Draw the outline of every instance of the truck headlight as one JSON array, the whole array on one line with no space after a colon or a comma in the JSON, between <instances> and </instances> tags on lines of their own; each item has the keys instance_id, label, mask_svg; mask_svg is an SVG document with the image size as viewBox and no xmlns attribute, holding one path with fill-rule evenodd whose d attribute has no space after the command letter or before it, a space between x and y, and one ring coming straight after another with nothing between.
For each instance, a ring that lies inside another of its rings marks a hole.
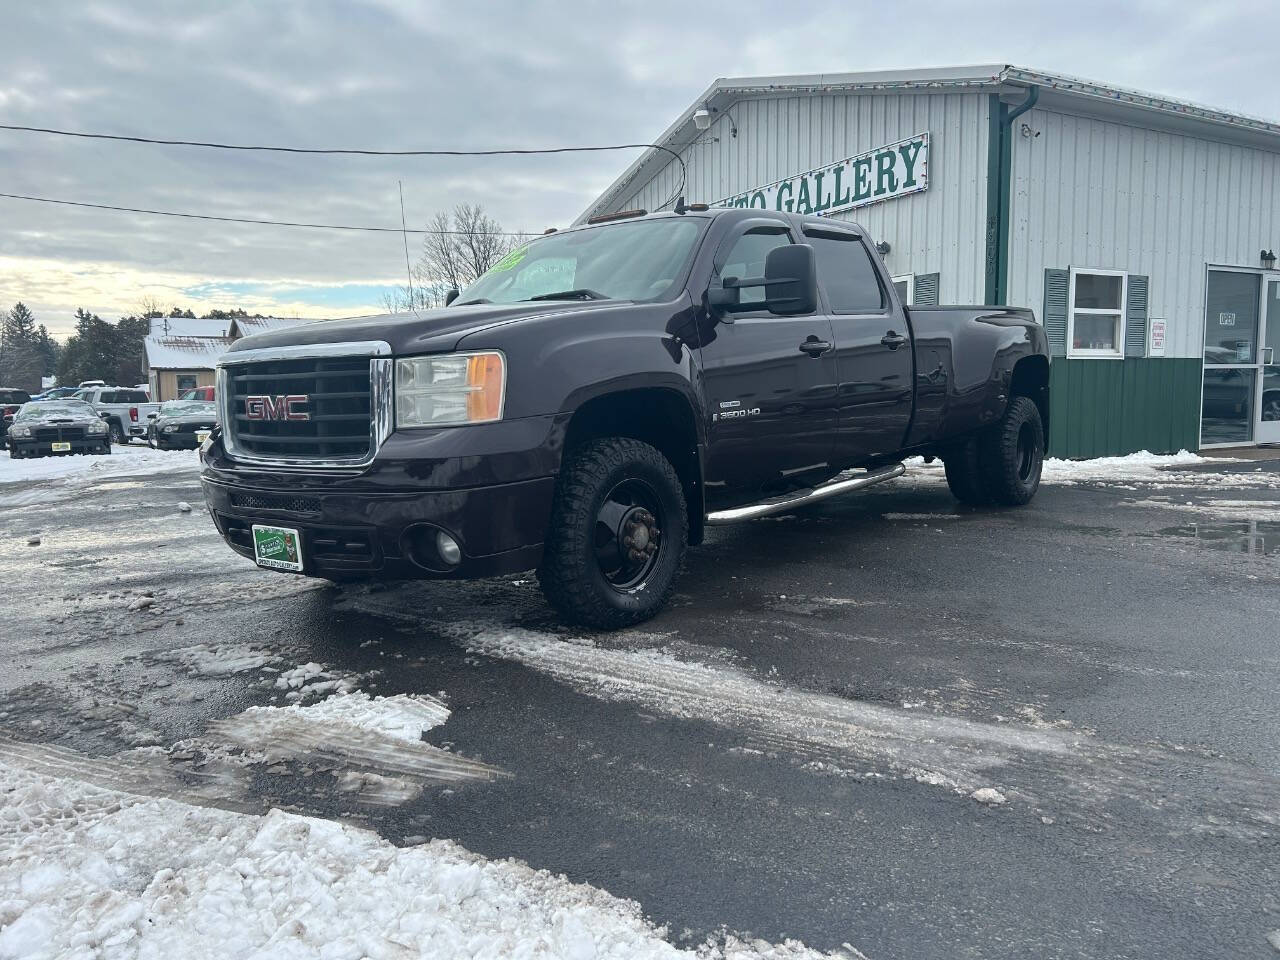
<instances>
[{"instance_id":1,"label":"truck headlight","mask_svg":"<svg viewBox=\"0 0 1280 960\"><path fill-rule=\"evenodd\" d=\"M32 436L30 427L24 426L13 426L10 431L11 435L14 437L21 437L23 438Z\"/></svg>"},{"instance_id":2,"label":"truck headlight","mask_svg":"<svg viewBox=\"0 0 1280 960\"><path fill-rule=\"evenodd\" d=\"M398 427L426 427L488 422L500 419L503 411L505 388L505 359L499 351L468 353L397 359L395 366L396 421Z\"/></svg>"},{"instance_id":3,"label":"truck headlight","mask_svg":"<svg viewBox=\"0 0 1280 960\"><path fill-rule=\"evenodd\" d=\"M103 421L100 420L91 422L87 425L86 430L88 434L104 434L108 432L108 425Z\"/></svg>"},{"instance_id":4,"label":"truck headlight","mask_svg":"<svg viewBox=\"0 0 1280 960\"><path fill-rule=\"evenodd\" d=\"M162 428L162 432L168 433L172 433L177 431L177 425L167 425Z\"/></svg>"}]
</instances>

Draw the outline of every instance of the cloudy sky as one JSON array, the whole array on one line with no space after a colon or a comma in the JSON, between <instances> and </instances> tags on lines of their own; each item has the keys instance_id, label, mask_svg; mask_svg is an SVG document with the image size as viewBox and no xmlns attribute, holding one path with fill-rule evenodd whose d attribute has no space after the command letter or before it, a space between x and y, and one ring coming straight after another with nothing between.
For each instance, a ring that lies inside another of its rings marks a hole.
<instances>
[{"instance_id":1,"label":"cloudy sky","mask_svg":"<svg viewBox=\"0 0 1280 960\"><path fill-rule=\"evenodd\" d=\"M501 0L446 4L420 0L257 0L191 4L12 0L0 16L0 122L172 139L380 149L525 147L649 141L717 77L1009 62L1172 95L1280 120L1277 5L1253 2L1119 2L1036 5L1024 3L841 3L537 2ZM0 130L0 192L229 216L399 226L397 180L402 180L410 228L459 201L480 202L508 228L535 230L572 221L636 153L484 159L319 157L240 153L76 140ZM203 309L238 306L280 315L339 316L379 311L384 289L402 282L405 258L399 235L356 234L189 221L73 209L0 198L0 306L23 299L56 334L66 335L77 305L111 317L137 310L145 299Z\"/></svg>"}]
</instances>

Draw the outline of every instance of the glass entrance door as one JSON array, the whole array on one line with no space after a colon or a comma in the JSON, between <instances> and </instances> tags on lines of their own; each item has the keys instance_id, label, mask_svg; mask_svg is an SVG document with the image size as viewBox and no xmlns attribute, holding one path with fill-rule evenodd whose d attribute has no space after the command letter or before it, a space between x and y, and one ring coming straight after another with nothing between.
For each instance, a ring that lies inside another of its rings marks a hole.
<instances>
[{"instance_id":1,"label":"glass entrance door","mask_svg":"<svg viewBox=\"0 0 1280 960\"><path fill-rule=\"evenodd\" d=\"M1206 303L1202 405L1201 445L1248 444L1253 441L1259 415L1257 409L1259 370L1259 334L1261 318L1260 285L1262 276L1256 271L1215 267L1208 271Z\"/></svg>"},{"instance_id":2,"label":"glass entrance door","mask_svg":"<svg viewBox=\"0 0 1280 960\"><path fill-rule=\"evenodd\" d=\"M1255 440L1260 443L1280 443L1280 278L1268 277L1264 282L1265 294L1263 300L1261 365L1262 375L1258 406L1259 418L1255 428Z\"/></svg>"}]
</instances>

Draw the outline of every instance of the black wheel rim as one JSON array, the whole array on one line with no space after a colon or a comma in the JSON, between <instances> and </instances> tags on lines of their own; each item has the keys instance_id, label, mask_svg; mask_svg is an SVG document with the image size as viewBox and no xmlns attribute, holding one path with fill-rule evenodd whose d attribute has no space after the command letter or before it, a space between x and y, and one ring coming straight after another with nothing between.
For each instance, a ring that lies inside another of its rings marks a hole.
<instances>
[{"instance_id":1,"label":"black wheel rim","mask_svg":"<svg viewBox=\"0 0 1280 960\"><path fill-rule=\"evenodd\" d=\"M662 539L665 517L661 502L652 487L640 480L629 479L615 485L606 495L597 514L594 531L593 546L598 567L606 582L618 592L627 592L642 584L652 572L662 554Z\"/></svg>"},{"instance_id":2,"label":"black wheel rim","mask_svg":"<svg viewBox=\"0 0 1280 960\"><path fill-rule=\"evenodd\" d=\"M1036 446L1034 432L1030 424L1023 424L1019 431L1017 445L1018 477L1021 482L1027 483L1032 480L1036 467Z\"/></svg>"}]
</instances>

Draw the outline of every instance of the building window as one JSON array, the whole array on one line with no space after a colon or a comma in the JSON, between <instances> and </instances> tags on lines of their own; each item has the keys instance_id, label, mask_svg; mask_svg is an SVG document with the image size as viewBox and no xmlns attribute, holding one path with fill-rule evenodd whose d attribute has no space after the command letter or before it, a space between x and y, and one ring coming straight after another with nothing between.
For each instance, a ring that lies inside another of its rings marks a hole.
<instances>
[{"instance_id":1,"label":"building window","mask_svg":"<svg viewBox=\"0 0 1280 960\"><path fill-rule=\"evenodd\" d=\"M898 295L900 303L906 306L914 304L914 274L909 275L895 276L890 279Z\"/></svg>"},{"instance_id":2,"label":"building window","mask_svg":"<svg viewBox=\"0 0 1280 960\"><path fill-rule=\"evenodd\" d=\"M1123 358L1125 329L1126 273L1117 271L1072 268L1070 276L1070 309L1068 315L1068 357Z\"/></svg>"},{"instance_id":3,"label":"building window","mask_svg":"<svg viewBox=\"0 0 1280 960\"><path fill-rule=\"evenodd\" d=\"M178 374L176 378L177 382L177 390L183 390L194 389L197 385L197 376L192 374Z\"/></svg>"}]
</instances>

